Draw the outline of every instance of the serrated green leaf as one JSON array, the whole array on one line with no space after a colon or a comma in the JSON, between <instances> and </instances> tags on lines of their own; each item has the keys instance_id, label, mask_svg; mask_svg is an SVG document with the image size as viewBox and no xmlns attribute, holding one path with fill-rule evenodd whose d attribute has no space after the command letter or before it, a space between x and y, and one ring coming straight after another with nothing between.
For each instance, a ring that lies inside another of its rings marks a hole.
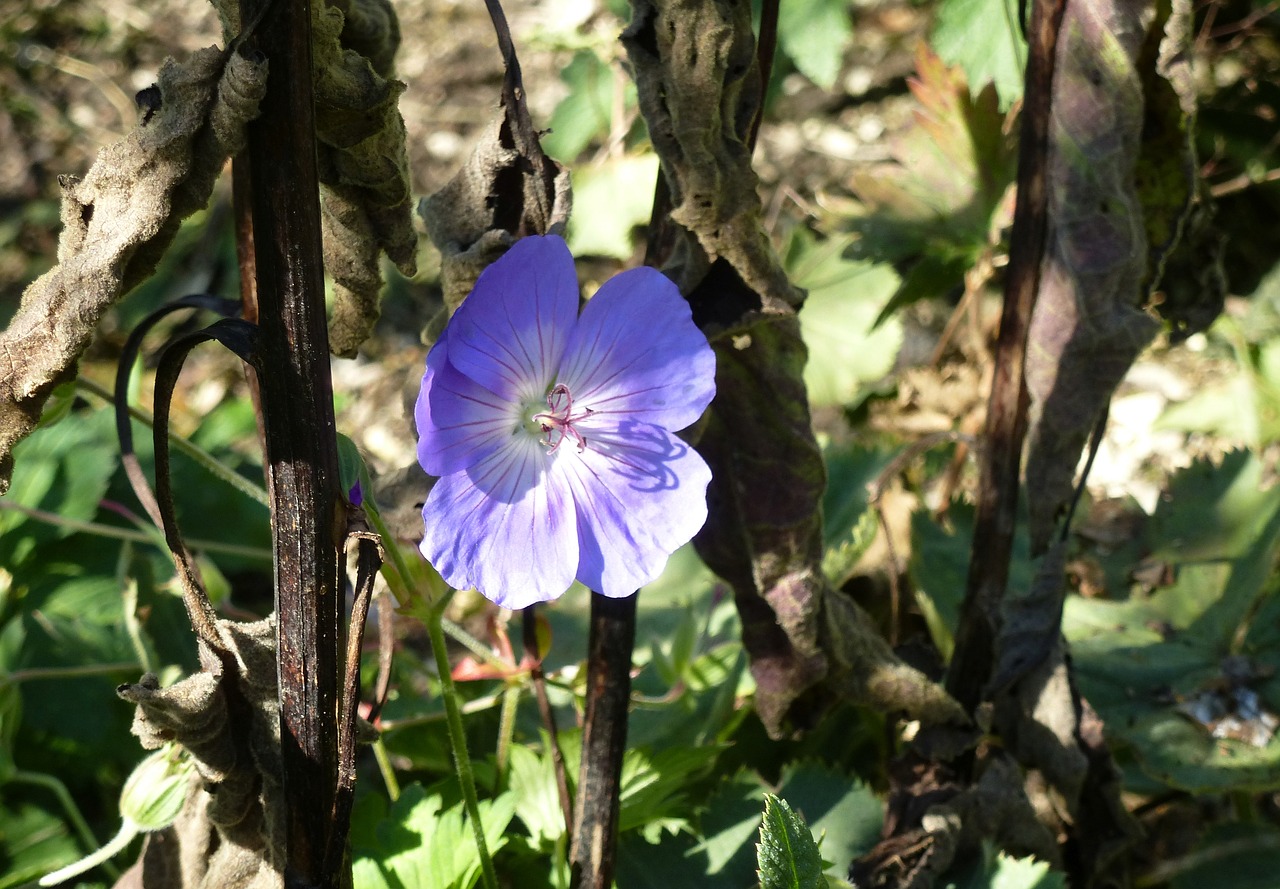
<instances>
[{"instance_id":1,"label":"serrated green leaf","mask_svg":"<svg viewBox=\"0 0 1280 889\"><path fill-rule=\"evenodd\" d=\"M619 831L637 828L659 819L687 816L686 792L691 779L710 768L723 749L722 745L711 744L701 747L670 749L653 752L633 748L626 752L622 767L619 798L620 802Z\"/></svg>"},{"instance_id":2,"label":"serrated green leaf","mask_svg":"<svg viewBox=\"0 0 1280 889\"><path fill-rule=\"evenodd\" d=\"M534 846L547 850L567 832L560 804L553 763L549 753L539 753L526 745L516 744L509 749L508 787L515 799L515 815L524 825ZM568 739L563 734L560 739L563 746Z\"/></svg>"},{"instance_id":3,"label":"serrated green leaf","mask_svg":"<svg viewBox=\"0 0 1280 889\"><path fill-rule=\"evenodd\" d=\"M931 44L940 57L950 65L959 65L964 68L969 82L979 89L988 82L994 83L999 97L1001 110L1007 110L1022 95L1027 49L1019 22L1019 3L1015 0L945 0L939 5Z\"/></svg>"},{"instance_id":4,"label":"serrated green leaf","mask_svg":"<svg viewBox=\"0 0 1280 889\"><path fill-rule=\"evenodd\" d=\"M839 76L844 49L848 46L852 33L849 6L845 0L796 0L779 5L778 38L780 46L799 71L821 88L831 90Z\"/></svg>"},{"instance_id":5,"label":"serrated green leaf","mask_svg":"<svg viewBox=\"0 0 1280 889\"><path fill-rule=\"evenodd\" d=\"M765 791L758 776L745 772L741 772L721 783L708 799L707 808L701 818L701 832L704 838L695 849L706 859L705 875L716 876L727 885L746 885L755 875L756 859L754 848L761 822Z\"/></svg>"},{"instance_id":6,"label":"serrated green leaf","mask_svg":"<svg viewBox=\"0 0 1280 889\"><path fill-rule=\"evenodd\" d=\"M760 842L757 848L761 889L811 889L824 883L822 860L818 847L803 818L794 812L786 801L771 794L766 794L764 818L760 830Z\"/></svg>"},{"instance_id":7,"label":"serrated green leaf","mask_svg":"<svg viewBox=\"0 0 1280 889\"><path fill-rule=\"evenodd\" d=\"M1146 774L1170 786L1196 792L1274 789L1280 785L1280 742L1273 738L1262 747L1211 735L1210 726L1190 717L1185 708L1219 700L1229 713L1232 705L1225 691L1240 683L1254 687L1273 708L1280 703L1280 689L1262 681L1280 668L1280 658L1268 641L1274 633L1276 584L1271 571L1280 552L1280 493L1258 491L1253 457L1229 454L1218 468L1204 462L1181 472L1170 482L1170 495L1152 522L1152 549L1175 561L1185 557L1203 560L1180 565L1175 583L1150 595L1121 602L1068 597L1062 628L1070 641L1080 689L1106 721L1110 735L1131 750L1134 759ZM1227 665L1244 654L1256 679L1231 678ZM1198 517L1203 540L1190 535Z\"/></svg>"},{"instance_id":8,"label":"serrated green leaf","mask_svg":"<svg viewBox=\"0 0 1280 889\"><path fill-rule=\"evenodd\" d=\"M801 334L810 351L804 377L812 405L857 405L871 392L871 386L891 371L902 343L902 327L894 318L873 330L875 320L898 285L897 275L889 265L844 259L843 253L849 241L836 239L820 242L799 228L791 236L784 253L784 265L795 284L809 291L800 315Z\"/></svg>"},{"instance_id":9,"label":"serrated green leaf","mask_svg":"<svg viewBox=\"0 0 1280 889\"><path fill-rule=\"evenodd\" d=\"M812 835L820 837L822 857L831 862L828 875L835 876L847 873L849 862L867 852L879 841L883 823L883 805L872 790L860 781L818 762L807 761L788 765L783 771L778 788L779 794L804 815Z\"/></svg>"},{"instance_id":10,"label":"serrated green leaf","mask_svg":"<svg viewBox=\"0 0 1280 889\"><path fill-rule=\"evenodd\" d=\"M438 790L428 790L415 783L406 788L377 829L380 859L373 859L389 884L420 889L471 889L480 877L480 863L472 828L466 821L462 802L447 809L443 808L443 798ZM505 845L503 835L515 812L515 794L506 793L496 799L480 801L479 808L486 844L491 855ZM366 865L361 868L362 873L372 873ZM377 879L371 879L371 886L377 884Z\"/></svg>"},{"instance_id":11,"label":"serrated green leaf","mask_svg":"<svg viewBox=\"0 0 1280 889\"><path fill-rule=\"evenodd\" d=\"M1149 536L1154 548L1151 558L1179 563L1238 558L1256 541L1280 506L1280 489L1274 486L1264 489L1262 462L1250 452L1236 451L1226 455L1218 464L1202 459L1174 475L1151 520Z\"/></svg>"}]
</instances>

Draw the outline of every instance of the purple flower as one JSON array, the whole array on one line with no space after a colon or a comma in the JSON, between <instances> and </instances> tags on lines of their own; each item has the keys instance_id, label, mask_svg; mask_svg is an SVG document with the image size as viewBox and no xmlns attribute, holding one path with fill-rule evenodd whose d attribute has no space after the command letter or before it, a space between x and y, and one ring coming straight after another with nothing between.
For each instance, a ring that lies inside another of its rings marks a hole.
<instances>
[{"instance_id":1,"label":"purple flower","mask_svg":"<svg viewBox=\"0 0 1280 889\"><path fill-rule=\"evenodd\" d=\"M515 609L561 596L575 579L605 596L625 597L660 574L670 554L693 537L705 521L709 468L696 452L672 433L695 423L714 395L714 355L675 285L649 267L625 271L605 283L580 313L574 262L563 239L548 236L523 238L485 270L429 354L416 410L419 462L428 473L439 477L423 508L425 531L421 551L453 588L475 588L501 606Z\"/></svg>"}]
</instances>

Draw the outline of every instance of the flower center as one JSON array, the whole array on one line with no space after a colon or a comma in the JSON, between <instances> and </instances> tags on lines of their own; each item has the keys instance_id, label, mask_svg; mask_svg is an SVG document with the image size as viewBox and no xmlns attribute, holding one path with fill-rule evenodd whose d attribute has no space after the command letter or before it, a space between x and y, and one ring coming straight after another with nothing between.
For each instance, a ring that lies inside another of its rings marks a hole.
<instances>
[{"instance_id":1,"label":"flower center","mask_svg":"<svg viewBox=\"0 0 1280 889\"><path fill-rule=\"evenodd\" d=\"M546 398L548 409L535 414L530 420L544 433L543 442L553 453L567 437L575 442L579 453L587 448L587 439L574 427L574 423L592 414L591 408L579 408L576 413L571 392L565 384L557 384L551 389Z\"/></svg>"}]
</instances>

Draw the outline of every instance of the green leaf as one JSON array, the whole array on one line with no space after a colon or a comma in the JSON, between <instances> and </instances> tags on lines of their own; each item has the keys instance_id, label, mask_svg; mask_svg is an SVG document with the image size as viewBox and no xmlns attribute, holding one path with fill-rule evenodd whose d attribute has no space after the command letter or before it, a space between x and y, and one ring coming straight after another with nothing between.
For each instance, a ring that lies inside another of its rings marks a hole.
<instances>
[{"instance_id":1,"label":"green leaf","mask_svg":"<svg viewBox=\"0 0 1280 889\"><path fill-rule=\"evenodd\" d=\"M917 604L926 620L933 641L945 658L949 660L953 645L953 635L965 589L971 548L974 513L972 505L953 501L947 512L947 527L937 524L924 510L912 514L912 545L908 573L912 580ZM1024 521L1018 521L1008 587L1012 590L1029 590L1034 578Z\"/></svg>"},{"instance_id":2,"label":"green leaf","mask_svg":"<svg viewBox=\"0 0 1280 889\"><path fill-rule=\"evenodd\" d=\"M899 262L920 258L895 297L896 304L954 288L961 280L955 273L971 266L975 257L990 248L991 229L1003 225L1013 206L1006 196L1016 170L1016 153L993 87L972 95L961 68L949 68L930 51L917 54L918 76L909 82L916 101L915 124L889 140L889 161L864 166L853 173L851 185L864 208L851 222L860 237L856 245L857 256Z\"/></svg>"},{"instance_id":3,"label":"green leaf","mask_svg":"<svg viewBox=\"0 0 1280 889\"><path fill-rule=\"evenodd\" d=\"M356 860L373 861L377 869L362 864L357 870L364 884L357 883L357 889L379 887L383 885L409 887L416 889L470 889L480 878L480 863L472 829L465 821L463 802L444 810L442 795L438 789L427 790L416 784L406 787L376 830L380 847L376 850L364 849L352 854ZM514 816L515 800L513 793L507 793L493 800L483 800L478 804L487 847L491 856L505 844L503 833Z\"/></svg>"},{"instance_id":4,"label":"green leaf","mask_svg":"<svg viewBox=\"0 0 1280 889\"><path fill-rule=\"evenodd\" d=\"M344 495L349 497L354 486L359 482L363 498L368 498L372 491L372 485L368 470L363 458L354 442L346 435L337 433L337 446L341 488Z\"/></svg>"},{"instance_id":5,"label":"green leaf","mask_svg":"<svg viewBox=\"0 0 1280 889\"><path fill-rule=\"evenodd\" d=\"M843 53L852 35L849 6L845 0L791 0L779 6L778 39L781 47L799 71L823 89L833 89L840 72Z\"/></svg>"},{"instance_id":6,"label":"green leaf","mask_svg":"<svg viewBox=\"0 0 1280 889\"><path fill-rule=\"evenodd\" d=\"M871 789L860 781L818 762L809 761L789 764L783 771L778 791L795 809L803 813L812 834L821 837L823 857L832 863L828 875L837 876L847 873L849 862L868 851L879 841L883 825L883 807L881 801Z\"/></svg>"},{"instance_id":7,"label":"green leaf","mask_svg":"<svg viewBox=\"0 0 1280 889\"><path fill-rule=\"evenodd\" d=\"M1175 584L1150 595L1119 602L1068 597L1062 627L1070 642L1081 690L1103 717L1113 738L1132 750L1134 760L1146 774L1170 786L1194 792L1275 790L1280 784L1280 741L1262 734L1263 746L1212 734L1227 716L1248 727L1261 718L1240 703L1243 692L1258 692L1272 709L1280 703L1280 691L1269 678L1280 669L1280 656L1273 644L1277 585L1271 573L1280 549L1280 490L1258 491L1254 457L1228 454L1220 468L1201 462L1171 480L1171 493L1153 521L1152 549L1174 561L1182 555L1199 561L1181 564ZM1192 534L1198 516L1203 542Z\"/></svg>"},{"instance_id":8,"label":"green leaf","mask_svg":"<svg viewBox=\"0 0 1280 889\"><path fill-rule=\"evenodd\" d=\"M1182 564L1191 562L1239 558L1264 532L1271 517L1280 507L1280 488L1273 486L1264 489L1262 461L1250 452L1236 451L1224 456L1219 465L1201 458L1173 477L1152 518L1149 535L1154 547L1151 558Z\"/></svg>"},{"instance_id":9,"label":"green leaf","mask_svg":"<svg viewBox=\"0 0 1280 889\"><path fill-rule=\"evenodd\" d=\"M1003 852L994 853L989 844L984 844L984 855L962 873L959 879L950 884L951 889L1066 889L1065 874L1051 870L1049 864L1029 856L1025 858L1015 858Z\"/></svg>"},{"instance_id":10,"label":"green leaf","mask_svg":"<svg viewBox=\"0 0 1280 889\"><path fill-rule=\"evenodd\" d=\"M42 411L38 424L38 428L52 426L69 416L77 395L76 380L70 380L54 387Z\"/></svg>"},{"instance_id":11,"label":"green leaf","mask_svg":"<svg viewBox=\"0 0 1280 889\"><path fill-rule=\"evenodd\" d=\"M943 0L937 10L936 24L931 41L933 48L948 65L962 65L970 83L980 88L988 82L994 82L999 97L1001 110L1007 110L1022 94L1027 50L1019 22L1019 0Z\"/></svg>"},{"instance_id":12,"label":"green leaf","mask_svg":"<svg viewBox=\"0 0 1280 889\"><path fill-rule=\"evenodd\" d=\"M1196 847L1184 860L1191 866L1181 868L1170 884L1172 889L1202 889L1208 885L1218 889L1272 889L1276 884L1276 875L1280 870L1280 831L1274 825L1259 821L1250 823L1222 823L1210 827Z\"/></svg>"},{"instance_id":13,"label":"green leaf","mask_svg":"<svg viewBox=\"0 0 1280 889\"><path fill-rule=\"evenodd\" d=\"M702 815L700 827L703 838L695 850L705 857L706 865L702 872L710 876L718 876L726 885L746 885L755 875L756 857L754 853L754 842L758 835L765 792L759 777L747 772L740 772L732 778L721 783L709 799L707 811Z\"/></svg>"},{"instance_id":14,"label":"green leaf","mask_svg":"<svg viewBox=\"0 0 1280 889\"><path fill-rule=\"evenodd\" d=\"M0 889L24 885L58 868L71 860L79 858L82 852L61 819L32 804L3 801L0 805Z\"/></svg>"},{"instance_id":15,"label":"green leaf","mask_svg":"<svg viewBox=\"0 0 1280 889\"><path fill-rule=\"evenodd\" d=\"M889 265L844 259L843 253L849 242L840 238L819 242L805 230L795 229L784 251L784 264L794 284L809 291L800 315L801 334L810 352L804 375L811 405L858 405L870 392L873 386L893 369L902 342L902 326L894 319L875 329L875 321L897 287L899 278Z\"/></svg>"},{"instance_id":16,"label":"green leaf","mask_svg":"<svg viewBox=\"0 0 1280 889\"><path fill-rule=\"evenodd\" d=\"M762 889L811 889L822 884L822 858L810 832L803 819L793 811L786 801L771 794L766 794L764 818L760 830L760 842L758 846L759 875Z\"/></svg>"},{"instance_id":17,"label":"green leaf","mask_svg":"<svg viewBox=\"0 0 1280 889\"><path fill-rule=\"evenodd\" d=\"M599 164L579 166L572 171L574 214L570 222L567 239L570 249L575 256L603 256L629 260L634 251L632 231L648 222L651 214L654 191L659 164L655 153L606 159Z\"/></svg>"},{"instance_id":18,"label":"green leaf","mask_svg":"<svg viewBox=\"0 0 1280 889\"><path fill-rule=\"evenodd\" d=\"M565 835L566 827L557 789L553 761L549 752L539 753L524 744L513 744L509 751L508 788L515 797L515 815L524 825L533 843L546 851ZM565 732L560 735L561 750L570 739Z\"/></svg>"},{"instance_id":19,"label":"green leaf","mask_svg":"<svg viewBox=\"0 0 1280 889\"><path fill-rule=\"evenodd\" d=\"M117 464L118 446L111 411L104 409L77 415L76 420L39 428L14 449L15 466L7 501L79 521L93 520ZM72 531L29 520L16 512L0 512L0 563L13 572L42 542L69 536Z\"/></svg>"},{"instance_id":20,"label":"green leaf","mask_svg":"<svg viewBox=\"0 0 1280 889\"><path fill-rule=\"evenodd\" d=\"M626 752L621 770L619 830L624 831L640 827L658 820L682 818L689 813L685 794L692 779L710 768L724 748L716 743L699 747L667 749L653 752L633 748Z\"/></svg>"},{"instance_id":21,"label":"green leaf","mask_svg":"<svg viewBox=\"0 0 1280 889\"><path fill-rule=\"evenodd\" d=\"M544 151L552 157L566 163L572 163L596 138L608 134L612 120L615 92L619 86L618 73L592 50L579 50L561 73L561 78L569 88L569 94L557 106L550 119L550 131L540 139ZM632 107L636 102L634 84L627 78L624 86L626 103ZM577 186L575 181L575 210Z\"/></svg>"},{"instance_id":22,"label":"green leaf","mask_svg":"<svg viewBox=\"0 0 1280 889\"><path fill-rule=\"evenodd\" d=\"M839 587L851 576L855 565L872 543L878 530L878 521L870 503L869 485L875 481L894 457L894 452L888 449L849 444L836 448L828 448L824 456L828 471L827 487L823 497L824 545L823 573L834 586Z\"/></svg>"}]
</instances>

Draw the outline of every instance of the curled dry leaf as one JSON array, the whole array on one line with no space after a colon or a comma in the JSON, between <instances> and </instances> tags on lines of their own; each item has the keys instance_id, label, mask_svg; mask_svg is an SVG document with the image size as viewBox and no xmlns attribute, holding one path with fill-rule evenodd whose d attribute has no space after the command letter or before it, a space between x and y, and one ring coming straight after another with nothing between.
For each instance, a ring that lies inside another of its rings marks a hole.
<instances>
[{"instance_id":1,"label":"curled dry leaf","mask_svg":"<svg viewBox=\"0 0 1280 889\"><path fill-rule=\"evenodd\" d=\"M256 117L266 81L267 64L212 47L193 54L185 63L166 60L154 89L147 91L148 110L133 133L102 151L83 180L64 177L58 264L28 287L13 321L0 336L0 494L7 490L12 467L12 448L32 430L53 387L73 377L80 356L90 342L97 324L107 308L151 274L184 218L205 205L226 159L242 147L244 123Z\"/></svg>"},{"instance_id":2,"label":"curled dry leaf","mask_svg":"<svg viewBox=\"0 0 1280 889\"><path fill-rule=\"evenodd\" d=\"M506 108L487 125L467 162L440 191L420 203L419 210L431 239L442 254L442 287L447 312L452 313L469 293L482 270L503 254L518 236L526 234L563 234L573 204L569 172L544 155L543 159L555 172L550 186L532 171L538 168L515 146L513 113Z\"/></svg>"},{"instance_id":3,"label":"curled dry leaf","mask_svg":"<svg viewBox=\"0 0 1280 889\"><path fill-rule=\"evenodd\" d=\"M695 4L684 0L636 0L632 20L622 38L634 72L640 104L669 189L672 207L669 218L693 236L679 239L665 270L687 294L708 275L712 261L724 260L755 295L754 313L716 320L725 327L750 321L759 314L791 316L803 301L804 292L790 284L764 231L756 177L751 162L750 131L763 99L749 4ZM709 337L722 331L706 328Z\"/></svg>"},{"instance_id":4,"label":"curled dry leaf","mask_svg":"<svg viewBox=\"0 0 1280 889\"><path fill-rule=\"evenodd\" d=\"M413 229L405 127L397 102L406 85L389 77L399 38L398 21L386 0L354 0L339 7L317 2L311 6L319 174L322 186L322 233L325 265L334 281L334 308L329 331L331 352L350 358L371 333L379 315L379 297L383 282L379 261L384 252L404 275L416 274L417 237Z\"/></svg>"},{"instance_id":5,"label":"curled dry leaf","mask_svg":"<svg viewBox=\"0 0 1280 889\"><path fill-rule=\"evenodd\" d=\"M184 889L212 886L228 889L278 889L283 883L285 813L280 758L274 618L250 623L219 621L221 635L232 642L233 649L219 656L201 644L202 670L163 690L150 673L138 683L119 686L118 695L137 706L132 730L145 749L155 749L172 740L182 746L196 765L198 780L193 781L185 807L173 825L148 837L139 861L140 885Z\"/></svg>"}]
</instances>

